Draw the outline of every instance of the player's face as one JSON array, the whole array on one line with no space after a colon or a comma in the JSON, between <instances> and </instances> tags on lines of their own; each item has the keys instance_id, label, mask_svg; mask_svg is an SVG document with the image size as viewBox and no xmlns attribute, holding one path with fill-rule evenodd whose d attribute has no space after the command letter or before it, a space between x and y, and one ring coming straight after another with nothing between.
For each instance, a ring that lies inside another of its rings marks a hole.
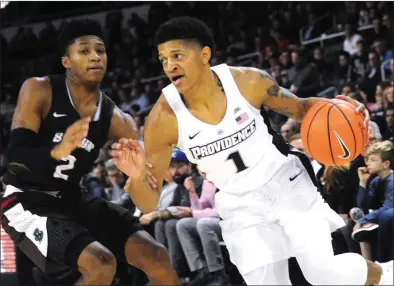
<instances>
[{"instance_id":1,"label":"player's face","mask_svg":"<svg viewBox=\"0 0 394 286\"><path fill-rule=\"evenodd\" d=\"M63 66L68 69L71 73L75 75L84 82L90 82L97 83L101 82L105 74L107 66L107 58L105 46L102 40L96 36L84 36L76 39L68 48L68 53L62 59Z\"/></svg>"},{"instance_id":2,"label":"player's face","mask_svg":"<svg viewBox=\"0 0 394 286\"><path fill-rule=\"evenodd\" d=\"M382 171L385 170L385 166L379 154L370 154L367 159L366 162L367 167L370 174L377 174Z\"/></svg>"},{"instance_id":3,"label":"player's face","mask_svg":"<svg viewBox=\"0 0 394 286\"><path fill-rule=\"evenodd\" d=\"M159 59L162 64L164 72L180 93L186 92L195 85L197 81L201 78L202 72L207 65L209 65L209 60L211 55L210 50L208 47L201 48L199 45L193 42L184 40L172 40L159 45L158 48Z\"/></svg>"}]
</instances>

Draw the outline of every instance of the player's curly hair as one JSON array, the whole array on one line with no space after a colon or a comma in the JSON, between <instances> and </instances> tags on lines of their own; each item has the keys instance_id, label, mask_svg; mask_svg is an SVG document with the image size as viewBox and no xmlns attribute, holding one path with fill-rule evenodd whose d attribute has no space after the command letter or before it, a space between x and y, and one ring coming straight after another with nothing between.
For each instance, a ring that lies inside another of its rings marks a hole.
<instances>
[{"instance_id":1,"label":"player's curly hair","mask_svg":"<svg viewBox=\"0 0 394 286\"><path fill-rule=\"evenodd\" d=\"M63 29L60 33L59 38L59 52L63 55L67 55L67 49L74 41L76 39L83 36L92 35L96 36L103 40L104 38L102 30L101 25L98 20L88 19L80 19L78 20L73 20L66 24Z\"/></svg>"},{"instance_id":2,"label":"player's curly hair","mask_svg":"<svg viewBox=\"0 0 394 286\"><path fill-rule=\"evenodd\" d=\"M171 19L161 25L158 29L155 35L155 44L157 45L173 40L188 40L193 41L197 43L203 47L208 46L211 50L213 56L215 48L214 42L213 33L206 24L199 19L187 16L182 16Z\"/></svg>"}]
</instances>

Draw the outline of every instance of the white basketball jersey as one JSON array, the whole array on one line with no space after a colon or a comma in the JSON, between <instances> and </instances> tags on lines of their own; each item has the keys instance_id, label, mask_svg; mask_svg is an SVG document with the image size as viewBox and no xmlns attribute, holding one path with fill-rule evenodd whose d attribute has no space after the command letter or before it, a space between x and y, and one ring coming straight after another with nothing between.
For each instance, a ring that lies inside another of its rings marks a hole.
<instances>
[{"instance_id":1,"label":"white basketball jersey","mask_svg":"<svg viewBox=\"0 0 394 286\"><path fill-rule=\"evenodd\" d=\"M229 68L225 63L211 68L220 79L227 99L227 109L224 117L220 123L216 125L209 124L199 120L190 113L184 104L179 93L173 83L163 89L163 94L176 115L178 126L178 140L177 147L185 153L190 162L196 164L201 171L206 173L207 179L214 183L221 191L232 193L246 192L260 187L268 181L289 158L273 144L273 138L269 131L259 110L250 105L240 92L236 84Z\"/></svg>"}]
</instances>

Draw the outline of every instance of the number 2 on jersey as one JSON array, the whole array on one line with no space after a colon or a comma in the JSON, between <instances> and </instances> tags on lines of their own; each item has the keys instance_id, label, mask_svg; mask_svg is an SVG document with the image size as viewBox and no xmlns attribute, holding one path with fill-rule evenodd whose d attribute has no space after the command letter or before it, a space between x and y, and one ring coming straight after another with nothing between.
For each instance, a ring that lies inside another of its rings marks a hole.
<instances>
[{"instance_id":1,"label":"number 2 on jersey","mask_svg":"<svg viewBox=\"0 0 394 286\"><path fill-rule=\"evenodd\" d=\"M241 172L247 169L249 167L245 166L245 165L239 152L237 151L236 151L228 155L226 162L227 161L232 159L237 169L237 173Z\"/></svg>"},{"instance_id":2,"label":"number 2 on jersey","mask_svg":"<svg viewBox=\"0 0 394 286\"><path fill-rule=\"evenodd\" d=\"M62 161L65 161L69 163L66 165L59 165L57 166L53 175L53 177L58 178L65 179L63 180L68 180L69 175L63 174L62 172L64 171L73 169L76 159L74 156L70 155L62 159Z\"/></svg>"}]
</instances>

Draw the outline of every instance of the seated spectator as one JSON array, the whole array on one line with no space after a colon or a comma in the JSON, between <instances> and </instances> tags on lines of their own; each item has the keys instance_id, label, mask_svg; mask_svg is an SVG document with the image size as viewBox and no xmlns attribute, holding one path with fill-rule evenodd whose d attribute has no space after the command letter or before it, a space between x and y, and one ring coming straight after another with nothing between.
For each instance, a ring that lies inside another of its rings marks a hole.
<instances>
[{"instance_id":1,"label":"seated spectator","mask_svg":"<svg viewBox=\"0 0 394 286\"><path fill-rule=\"evenodd\" d=\"M387 49L387 44L385 40L379 38L374 40L374 44L373 45L375 50L379 56L382 63L389 60L393 58L393 53L392 51ZM390 69L390 65L388 62L384 67L385 70L389 71Z\"/></svg>"},{"instance_id":2,"label":"seated spectator","mask_svg":"<svg viewBox=\"0 0 394 286\"><path fill-rule=\"evenodd\" d=\"M365 72L367 67L368 61L368 56L365 50L365 44L363 40L361 40L357 42L356 46L357 52L352 56L351 60L351 64L354 75L355 73L356 80L357 80L361 79Z\"/></svg>"},{"instance_id":3,"label":"seated spectator","mask_svg":"<svg viewBox=\"0 0 394 286\"><path fill-rule=\"evenodd\" d=\"M385 115L386 123L387 125L385 133L383 135L383 140L388 140L394 143L394 104L392 103L388 105L387 109L386 107Z\"/></svg>"},{"instance_id":4,"label":"seated spectator","mask_svg":"<svg viewBox=\"0 0 394 286\"><path fill-rule=\"evenodd\" d=\"M346 23L344 28L345 30L345 39L343 43L343 50L349 54L351 56L355 55L357 52L357 43L361 40L363 40L362 36L356 33L356 25L350 21Z\"/></svg>"},{"instance_id":5,"label":"seated spectator","mask_svg":"<svg viewBox=\"0 0 394 286\"><path fill-rule=\"evenodd\" d=\"M113 203L121 206L129 210L130 210L133 214L136 208L130 197L128 193L124 191L124 187L127 179L123 172L118 169L114 162L114 159L110 159L105 163L105 167L107 175L108 180L110 183L111 187L105 190L108 200Z\"/></svg>"},{"instance_id":6,"label":"seated spectator","mask_svg":"<svg viewBox=\"0 0 394 286\"><path fill-rule=\"evenodd\" d=\"M376 52L372 51L368 53L368 60L369 60L367 69L365 74L363 78L360 83L360 90L362 90L367 96L367 101L370 102L375 102L375 94L376 86L382 81L382 77L380 69L380 60L379 56Z\"/></svg>"},{"instance_id":7,"label":"seated spectator","mask_svg":"<svg viewBox=\"0 0 394 286\"><path fill-rule=\"evenodd\" d=\"M386 262L393 259L393 246L392 242L393 236L393 222L394 218L393 209L394 185L394 174L393 170L394 162L394 150L393 143L389 141L373 143L366 151L366 161L367 167L361 167L358 172L360 180L358 198L358 205L367 215L359 219L353 230L353 238L359 242L370 241L373 237L373 233L377 232L376 261L382 262ZM371 207L372 200L377 197L381 206L377 209L369 213L367 212ZM373 175L378 175L371 181L367 187L367 181ZM383 191L381 194L379 189Z\"/></svg>"},{"instance_id":8,"label":"seated spectator","mask_svg":"<svg viewBox=\"0 0 394 286\"><path fill-rule=\"evenodd\" d=\"M174 182L172 173L172 169L173 168L169 167L166 174L165 173L164 182L160 195L160 199L157 207L156 210L150 213L142 215L140 218L140 222L144 225L148 225L159 217L160 210L164 210L168 208L171 204L173 200L174 194L175 189L177 188L178 184Z\"/></svg>"},{"instance_id":9,"label":"seated spectator","mask_svg":"<svg viewBox=\"0 0 394 286\"><path fill-rule=\"evenodd\" d=\"M87 189L89 193L96 197L103 198L107 197L106 196L105 191L106 186L107 186L105 174L105 169L104 162L102 161L96 161L93 166L93 171L86 176L85 176L82 182L82 185Z\"/></svg>"},{"instance_id":10,"label":"seated spectator","mask_svg":"<svg viewBox=\"0 0 394 286\"><path fill-rule=\"evenodd\" d=\"M292 135L289 140L289 144L298 150L305 153L310 160L312 166L315 174L316 175L323 166L321 164L311 157L311 155L304 149L304 145L300 134L298 133L293 135Z\"/></svg>"},{"instance_id":11,"label":"seated spectator","mask_svg":"<svg viewBox=\"0 0 394 286\"><path fill-rule=\"evenodd\" d=\"M167 208L154 211L152 216L157 218L158 220L155 224L155 239L160 243L167 247L172 265L180 277L181 278L185 278L189 276L189 270L184 253L181 246L176 230L176 226L181 218L193 216L190 210L190 201L188 191L185 189L184 184L186 178L192 176L192 166L183 152L177 149L172 152L170 167L173 179L177 186L174 192L172 201ZM201 194L203 179L201 176L193 176L197 195ZM141 223L144 223L144 219L141 217Z\"/></svg>"},{"instance_id":12,"label":"seated spectator","mask_svg":"<svg viewBox=\"0 0 394 286\"><path fill-rule=\"evenodd\" d=\"M320 79L317 67L314 63L308 63L305 58L301 51L292 51L291 58L294 65L289 71L289 79L291 84L290 91L296 94L300 97L304 98L316 96L320 87Z\"/></svg>"},{"instance_id":13,"label":"seated spectator","mask_svg":"<svg viewBox=\"0 0 394 286\"><path fill-rule=\"evenodd\" d=\"M178 235L190 269L195 276L189 285L224 285L228 283L228 278L225 272L225 267L219 243L219 239L221 236L220 219L215 210L214 199L216 188L212 183L205 179L202 186L201 198L199 199L195 189L195 185L191 176L185 180L184 186L188 190L191 203L191 207L190 211L193 217L184 218L179 221L176 227Z\"/></svg>"},{"instance_id":14,"label":"seated spectator","mask_svg":"<svg viewBox=\"0 0 394 286\"><path fill-rule=\"evenodd\" d=\"M353 78L352 66L351 66L349 53L345 52L341 52L338 57L338 65L335 76L339 86L343 86L350 83Z\"/></svg>"}]
</instances>

